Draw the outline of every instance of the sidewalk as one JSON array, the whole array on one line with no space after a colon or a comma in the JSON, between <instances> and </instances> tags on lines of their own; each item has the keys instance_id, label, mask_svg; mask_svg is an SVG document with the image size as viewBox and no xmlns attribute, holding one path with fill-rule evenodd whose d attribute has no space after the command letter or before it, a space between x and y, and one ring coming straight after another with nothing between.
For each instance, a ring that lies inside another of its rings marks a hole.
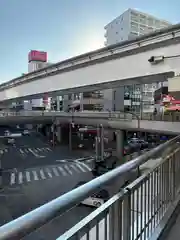
<instances>
[{"instance_id":1,"label":"sidewalk","mask_svg":"<svg viewBox=\"0 0 180 240\"><path fill-rule=\"evenodd\" d=\"M176 220L176 221L173 226L170 230L169 235L168 233L167 237L164 238L167 240L176 240L180 238L177 236L180 236L180 214L179 214Z\"/></svg>"}]
</instances>

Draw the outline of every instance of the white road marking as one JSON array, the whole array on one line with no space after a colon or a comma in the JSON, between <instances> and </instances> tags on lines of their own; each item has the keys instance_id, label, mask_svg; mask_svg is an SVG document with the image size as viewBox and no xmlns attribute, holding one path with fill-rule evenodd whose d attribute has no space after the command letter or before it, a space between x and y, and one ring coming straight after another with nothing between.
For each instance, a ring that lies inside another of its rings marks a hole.
<instances>
[{"instance_id":1,"label":"white road marking","mask_svg":"<svg viewBox=\"0 0 180 240\"><path fill-rule=\"evenodd\" d=\"M22 184L23 182L23 176L22 172L19 172L18 178L19 182L19 184Z\"/></svg>"},{"instance_id":2,"label":"white road marking","mask_svg":"<svg viewBox=\"0 0 180 240\"><path fill-rule=\"evenodd\" d=\"M41 168L40 173L40 175L42 179L46 179L45 175L43 170Z\"/></svg>"},{"instance_id":3,"label":"white road marking","mask_svg":"<svg viewBox=\"0 0 180 240\"><path fill-rule=\"evenodd\" d=\"M77 172L79 173L79 169L73 164L69 165Z\"/></svg>"},{"instance_id":4,"label":"white road marking","mask_svg":"<svg viewBox=\"0 0 180 240\"><path fill-rule=\"evenodd\" d=\"M52 151L50 148L46 147L47 152L48 151Z\"/></svg>"},{"instance_id":5,"label":"white road marking","mask_svg":"<svg viewBox=\"0 0 180 240\"><path fill-rule=\"evenodd\" d=\"M26 153L21 149L19 149L20 153L24 155Z\"/></svg>"},{"instance_id":6,"label":"white road marking","mask_svg":"<svg viewBox=\"0 0 180 240\"><path fill-rule=\"evenodd\" d=\"M64 175L62 176L67 176L67 173L66 172L62 167L58 166L59 171Z\"/></svg>"},{"instance_id":7,"label":"white road marking","mask_svg":"<svg viewBox=\"0 0 180 240\"><path fill-rule=\"evenodd\" d=\"M56 168L54 166L52 169L56 177L57 176L58 178L59 174Z\"/></svg>"},{"instance_id":8,"label":"white road marking","mask_svg":"<svg viewBox=\"0 0 180 240\"><path fill-rule=\"evenodd\" d=\"M5 152L2 150L0 150L0 154L3 154Z\"/></svg>"},{"instance_id":9,"label":"white road marking","mask_svg":"<svg viewBox=\"0 0 180 240\"><path fill-rule=\"evenodd\" d=\"M26 179L29 183L31 181L30 176L30 172L26 171Z\"/></svg>"},{"instance_id":10,"label":"white road marking","mask_svg":"<svg viewBox=\"0 0 180 240\"><path fill-rule=\"evenodd\" d=\"M71 176L73 173L68 166L69 165L64 165L64 167Z\"/></svg>"},{"instance_id":11,"label":"white road marking","mask_svg":"<svg viewBox=\"0 0 180 240\"><path fill-rule=\"evenodd\" d=\"M36 171L32 171L34 178L35 181L39 180L38 176Z\"/></svg>"},{"instance_id":12,"label":"white road marking","mask_svg":"<svg viewBox=\"0 0 180 240\"><path fill-rule=\"evenodd\" d=\"M60 160L56 160L56 162L70 162L74 161L75 163L74 159L62 159Z\"/></svg>"},{"instance_id":13,"label":"white road marking","mask_svg":"<svg viewBox=\"0 0 180 240\"><path fill-rule=\"evenodd\" d=\"M11 185L15 184L15 175L16 177L15 173L11 173L10 184Z\"/></svg>"},{"instance_id":14,"label":"white road marking","mask_svg":"<svg viewBox=\"0 0 180 240\"><path fill-rule=\"evenodd\" d=\"M81 162L82 163L78 163L80 164L86 169L89 171L91 171L91 168L87 165L86 164Z\"/></svg>"},{"instance_id":15,"label":"white road marking","mask_svg":"<svg viewBox=\"0 0 180 240\"><path fill-rule=\"evenodd\" d=\"M30 148L27 149L36 157L38 157L38 155Z\"/></svg>"},{"instance_id":16,"label":"white road marking","mask_svg":"<svg viewBox=\"0 0 180 240\"><path fill-rule=\"evenodd\" d=\"M87 172L86 171L79 162L78 164L77 162L76 166L83 172Z\"/></svg>"},{"instance_id":17,"label":"white road marking","mask_svg":"<svg viewBox=\"0 0 180 240\"><path fill-rule=\"evenodd\" d=\"M52 174L48 168L46 168L46 171L49 177L52 178Z\"/></svg>"}]
</instances>

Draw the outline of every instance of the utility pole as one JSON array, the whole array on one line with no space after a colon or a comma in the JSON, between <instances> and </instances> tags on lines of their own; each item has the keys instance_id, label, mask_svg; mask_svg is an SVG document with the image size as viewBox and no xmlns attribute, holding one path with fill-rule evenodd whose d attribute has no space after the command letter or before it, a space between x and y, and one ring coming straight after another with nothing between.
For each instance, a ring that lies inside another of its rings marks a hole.
<instances>
[{"instance_id":1,"label":"utility pole","mask_svg":"<svg viewBox=\"0 0 180 240\"><path fill-rule=\"evenodd\" d=\"M2 181L2 154L0 157L0 188L4 187L3 186Z\"/></svg>"},{"instance_id":2,"label":"utility pole","mask_svg":"<svg viewBox=\"0 0 180 240\"><path fill-rule=\"evenodd\" d=\"M102 123L100 126L100 142L101 156L100 154L101 158L102 163L104 160L104 129Z\"/></svg>"},{"instance_id":3,"label":"utility pole","mask_svg":"<svg viewBox=\"0 0 180 240\"><path fill-rule=\"evenodd\" d=\"M71 152L72 148L72 123L70 123L69 126L69 149Z\"/></svg>"}]
</instances>

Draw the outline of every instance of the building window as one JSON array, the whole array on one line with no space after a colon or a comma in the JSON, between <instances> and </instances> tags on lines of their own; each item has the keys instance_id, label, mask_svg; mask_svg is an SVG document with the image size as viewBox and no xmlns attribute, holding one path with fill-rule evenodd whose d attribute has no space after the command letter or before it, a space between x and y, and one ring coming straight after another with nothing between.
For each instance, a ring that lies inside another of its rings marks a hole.
<instances>
[{"instance_id":1,"label":"building window","mask_svg":"<svg viewBox=\"0 0 180 240\"><path fill-rule=\"evenodd\" d=\"M136 26L131 26L132 31L138 32L138 27Z\"/></svg>"},{"instance_id":2,"label":"building window","mask_svg":"<svg viewBox=\"0 0 180 240\"><path fill-rule=\"evenodd\" d=\"M152 26L154 24L154 20L152 18L148 18L147 20L147 24L150 26Z\"/></svg>"}]
</instances>

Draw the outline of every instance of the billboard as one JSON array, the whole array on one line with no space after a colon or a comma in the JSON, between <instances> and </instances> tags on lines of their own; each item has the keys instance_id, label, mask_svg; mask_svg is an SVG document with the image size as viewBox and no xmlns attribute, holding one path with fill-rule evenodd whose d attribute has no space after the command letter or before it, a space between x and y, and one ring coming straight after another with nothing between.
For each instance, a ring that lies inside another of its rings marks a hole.
<instances>
[{"instance_id":1,"label":"billboard","mask_svg":"<svg viewBox=\"0 0 180 240\"><path fill-rule=\"evenodd\" d=\"M28 62L34 61L47 62L47 52L34 50L31 50L28 55Z\"/></svg>"}]
</instances>

